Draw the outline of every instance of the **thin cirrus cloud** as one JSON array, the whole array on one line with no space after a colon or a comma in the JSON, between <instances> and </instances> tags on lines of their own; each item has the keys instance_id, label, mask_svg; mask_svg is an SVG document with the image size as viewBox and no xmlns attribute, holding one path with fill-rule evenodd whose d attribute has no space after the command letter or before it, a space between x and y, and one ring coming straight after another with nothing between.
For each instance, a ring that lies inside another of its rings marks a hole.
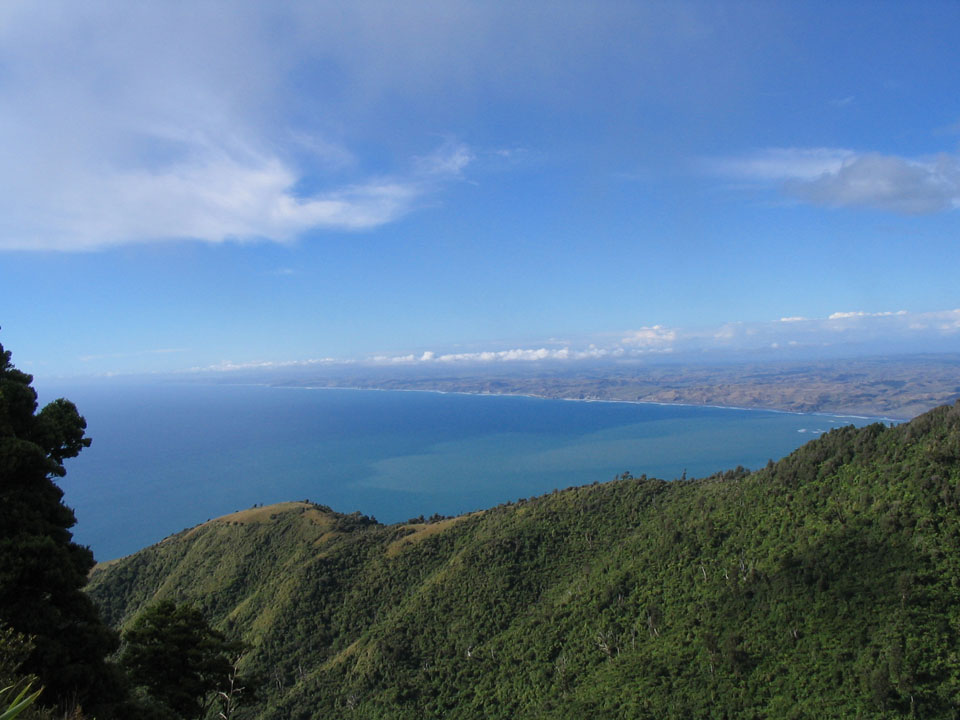
<instances>
[{"instance_id":1,"label":"thin cirrus cloud","mask_svg":"<svg viewBox=\"0 0 960 720\"><path fill-rule=\"evenodd\" d=\"M707 165L711 172L727 177L775 185L785 194L799 201L818 206L871 208L894 213L916 215L944 212L960 207L960 156L944 153L929 157L913 158L869 152L862 153L840 148L769 148L742 156L709 161Z\"/></svg>"}]
</instances>

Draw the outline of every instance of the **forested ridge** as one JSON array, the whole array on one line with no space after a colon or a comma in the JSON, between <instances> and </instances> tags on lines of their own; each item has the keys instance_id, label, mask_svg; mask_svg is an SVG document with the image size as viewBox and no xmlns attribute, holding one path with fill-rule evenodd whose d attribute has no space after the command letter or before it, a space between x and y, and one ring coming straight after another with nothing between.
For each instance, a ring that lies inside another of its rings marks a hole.
<instances>
[{"instance_id":1,"label":"forested ridge","mask_svg":"<svg viewBox=\"0 0 960 720\"><path fill-rule=\"evenodd\" d=\"M88 590L112 625L123 628L159 599L191 604L229 637L242 638L249 646L240 667L257 682L257 699L236 717L279 718L423 718L956 717L960 708L960 412L959 404L936 409L904 425L836 429L756 473L738 469L703 479L667 482L624 474L611 482L574 488L460 517L388 526L307 502L251 509L201 525L94 571Z\"/></svg>"}]
</instances>

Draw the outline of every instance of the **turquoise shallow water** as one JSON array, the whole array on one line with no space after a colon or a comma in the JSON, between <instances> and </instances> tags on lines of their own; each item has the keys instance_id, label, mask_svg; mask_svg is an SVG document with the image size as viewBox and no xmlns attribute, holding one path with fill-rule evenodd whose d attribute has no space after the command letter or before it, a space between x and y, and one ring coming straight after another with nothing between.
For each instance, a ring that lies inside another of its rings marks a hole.
<instances>
[{"instance_id":1,"label":"turquoise shallow water","mask_svg":"<svg viewBox=\"0 0 960 720\"><path fill-rule=\"evenodd\" d=\"M420 514L457 514L570 486L608 480L623 471L669 479L701 476L740 465L756 468L781 457L820 433L843 424L866 424L868 419L732 409L394 391L320 390L250 386L100 385L42 388L42 402L63 395L74 401L86 418L93 445L69 463L62 487L78 517L75 540L91 546L100 561L128 554L184 528L255 504L308 499L344 512L360 511L383 522L399 522Z\"/></svg>"}]
</instances>

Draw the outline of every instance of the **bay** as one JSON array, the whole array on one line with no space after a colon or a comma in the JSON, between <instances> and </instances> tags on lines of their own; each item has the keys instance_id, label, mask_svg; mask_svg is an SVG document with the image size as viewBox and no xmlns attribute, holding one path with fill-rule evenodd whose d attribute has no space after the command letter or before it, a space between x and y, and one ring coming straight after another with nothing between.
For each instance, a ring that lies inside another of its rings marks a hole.
<instances>
[{"instance_id":1,"label":"bay","mask_svg":"<svg viewBox=\"0 0 960 720\"><path fill-rule=\"evenodd\" d=\"M135 385L105 382L85 385L40 388L42 403L63 395L75 402L87 421L93 445L67 464L64 501L76 511L75 541L90 546L99 561L129 554L180 530L253 505L307 499L346 513L358 511L389 524L432 513L455 515L575 485L609 480L624 471L667 479L702 476L741 465L755 469L786 454L822 432L844 424L864 425L871 419L722 408L630 403L569 401L526 397L419 392L214 385Z\"/></svg>"}]
</instances>

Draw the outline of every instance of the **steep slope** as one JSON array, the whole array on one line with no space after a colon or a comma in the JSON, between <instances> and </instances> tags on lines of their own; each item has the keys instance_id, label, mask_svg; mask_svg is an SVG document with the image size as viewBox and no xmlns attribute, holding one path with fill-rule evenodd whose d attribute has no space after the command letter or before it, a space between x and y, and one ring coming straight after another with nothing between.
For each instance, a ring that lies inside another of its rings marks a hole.
<instances>
[{"instance_id":1,"label":"steep slope","mask_svg":"<svg viewBox=\"0 0 960 720\"><path fill-rule=\"evenodd\" d=\"M960 698L960 404L936 409L902 426L837 429L758 472L732 471L706 479L671 483L627 476L610 483L576 488L438 523L385 526L304 503L259 508L207 523L96 571L89 590L116 626L129 622L144 605L162 597L191 602L253 646L245 663L264 678L257 718L583 717L954 717Z\"/></svg>"}]
</instances>

